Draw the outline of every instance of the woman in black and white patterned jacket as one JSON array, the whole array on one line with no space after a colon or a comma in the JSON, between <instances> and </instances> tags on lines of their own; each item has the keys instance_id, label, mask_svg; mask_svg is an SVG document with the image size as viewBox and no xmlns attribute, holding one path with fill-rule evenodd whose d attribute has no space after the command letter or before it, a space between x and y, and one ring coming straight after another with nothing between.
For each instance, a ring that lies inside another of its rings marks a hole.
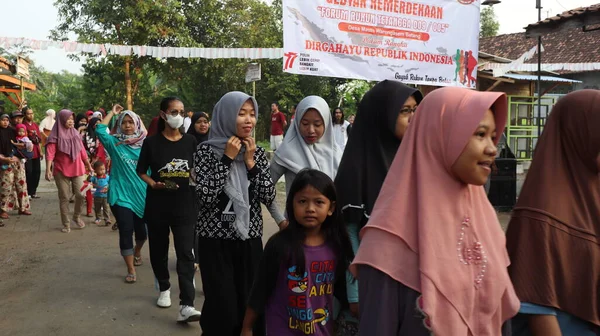
<instances>
[{"instance_id":1,"label":"woman in black and white patterned jacket","mask_svg":"<svg viewBox=\"0 0 600 336\"><path fill-rule=\"evenodd\" d=\"M240 335L247 298L262 254L263 247L262 242L263 222L260 202L269 207L275 198L275 187L271 179L268 161L263 148L256 146L255 140L251 136L257 120L258 108L255 98L241 92L229 92L223 96L214 108L209 140L200 145L194 156L196 190L200 205L197 223L198 244L196 249L201 272L205 299L200 322L204 335ZM262 330L256 330L255 336L262 334Z\"/></svg>"}]
</instances>

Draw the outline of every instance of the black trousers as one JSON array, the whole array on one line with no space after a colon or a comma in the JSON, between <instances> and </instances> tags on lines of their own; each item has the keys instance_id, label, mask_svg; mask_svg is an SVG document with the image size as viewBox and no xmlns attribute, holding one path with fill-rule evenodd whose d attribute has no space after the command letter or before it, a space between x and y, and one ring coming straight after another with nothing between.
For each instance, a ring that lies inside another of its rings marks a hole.
<instances>
[{"instance_id":1,"label":"black trousers","mask_svg":"<svg viewBox=\"0 0 600 336\"><path fill-rule=\"evenodd\" d=\"M180 223L182 222L172 218L163 221L159 220L154 220L146 218L148 229L150 261L161 292L170 289L170 276L168 268L169 236L172 231L177 260L176 267L180 292L180 305L193 306L195 296L194 277L195 273L194 262L195 261L194 254L195 229L193 224L177 225L171 225L171 223Z\"/></svg>"},{"instance_id":2,"label":"black trousers","mask_svg":"<svg viewBox=\"0 0 600 336\"><path fill-rule=\"evenodd\" d=\"M205 297L200 324L203 331L203 336L236 336L240 335L249 295L263 251L263 246L260 238L243 241L214 239L199 237L197 249L204 293ZM255 324L253 336L264 336L264 322L261 317Z\"/></svg>"},{"instance_id":3,"label":"black trousers","mask_svg":"<svg viewBox=\"0 0 600 336\"><path fill-rule=\"evenodd\" d=\"M25 165L26 171L26 178L28 195L36 195L39 184L41 173L41 158L35 159L28 159Z\"/></svg>"}]
</instances>

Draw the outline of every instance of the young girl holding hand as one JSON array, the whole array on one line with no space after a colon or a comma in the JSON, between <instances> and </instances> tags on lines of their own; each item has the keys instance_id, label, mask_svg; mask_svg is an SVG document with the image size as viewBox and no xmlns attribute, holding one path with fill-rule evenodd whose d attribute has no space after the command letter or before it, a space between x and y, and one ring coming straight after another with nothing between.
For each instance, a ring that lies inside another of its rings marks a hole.
<instances>
[{"instance_id":1,"label":"young girl holding hand","mask_svg":"<svg viewBox=\"0 0 600 336\"><path fill-rule=\"evenodd\" d=\"M288 194L286 205L288 210L289 226L276 234L268 241L250 296L242 331L243 336L252 335L252 329L259 316L266 316L266 335L333 335L333 301L334 293L339 300L346 303L345 274L353 255L345 225L341 222L336 203L337 198L333 181L325 174L317 170L307 169L298 173Z\"/></svg>"}]
</instances>

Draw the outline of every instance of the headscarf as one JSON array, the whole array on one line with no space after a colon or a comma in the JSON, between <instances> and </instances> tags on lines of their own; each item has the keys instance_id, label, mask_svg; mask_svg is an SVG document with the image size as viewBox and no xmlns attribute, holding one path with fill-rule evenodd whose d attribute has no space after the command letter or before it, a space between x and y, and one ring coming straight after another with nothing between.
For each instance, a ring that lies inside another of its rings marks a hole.
<instances>
[{"instance_id":1,"label":"headscarf","mask_svg":"<svg viewBox=\"0 0 600 336\"><path fill-rule=\"evenodd\" d=\"M145 139L147 135L146 129L140 117L134 112L129 110L125 110L120 113L117 120L115 124L114 135L119 141L118 145L123 144L128 145L133 148L141 148ZM121 128L122 122L125 116L129 116L133 119L135 127L135 132L131 135L127 135L123 134Z\"/></svg>"},{"instance_id":2,"label":"headscarf","mask_svg":"<svg viewBox=\"0 0 600 336\"><path fill-rule=\"evenodd\" d=\"M10 125L5 128L0 127L0 154L6 157L13 157L13 145L11 141L16 140L16 133L14 129ZM3 114L0 116L0 120L6 118L10 120L9 114Z\"/></svg>"},{"instance_id":3,"label":"headscarf","mask_svg":"<svg viewBox=\"0 0 600 336\"><path fill-rule=\"evenodd\" d=\"M319 170L327 174L330 178L334 179L337 172L342 153L334 139L332 119L328 104L323 98L316 96L308 96L301 101L297 107L296 117L293 122L286 135L281 146L275 153L274 158L275 162L293 172L296 173L303 169L308 168ZM318 111L323 119L325 129L322 137L314 144L308 145L300 134L300 127L303 116L310 109L314 109Z\"/></svg>"},{"instance_id":4,"label":"headscarf","mask_svg":"<svg viewBox=\"0 0 600 336\"><path fill-rule=\"evenodd\" d=\"M203 112L197 112L195 113L194 113L191 119L191 124L189 128L188 129L187 134L193 135L196 139L198 144L200 144L208 140L210 129L210 127L205 135L197 132L194 126L197 121L202 117L208 119L206 120L210 121L210 119L207 113Z\"/></svg>"},{"instance_id":5,"label":"headscarf","mask_svg":"<svg viewBox=\"0 0 600 336\"><path fill-rule=\"evenodd\" d=\"M421 294L416 306L426 317L434 335L499 335L503 323L517 313L520 305L509 278L507 268L509 261L505 248L505 238L495 211L489 202L482 186L468 185L457 179L450 169L459 157L488 109L494 110L497 134L502 134L507 118L507 99L505 93L479 92L449 86L434 91L424 98L409 127L384 183L370 219L361 232L361 244L351 269L356 274L356 264L369 265Z\"/></svg>"},{"instance_id":6,"label":"headscarf","mask_svg":"<svg viewBox=\"0 0 600 336\"><path fill-rule=\"evenodd\" d=\"M71 111L63 108L58 115L58 122L55 123L49 136L48 137L47 144L56 143L57 147L57 151L59 151L70 156L71 160L74 161L78 156L83 148L83 142L81 136L77 130L76 126L72 128L68 128L65 126L68 119L75 114Z\"/></svg>"},{"instance_id":7,"label":"headscarf","mask_svg":"<svg viewBox=\"0 0 600 336\"><path fill-rule=\"evenodd\" d=\"M74 128L77 129L81 126L79 124L81 120L86 120L86 126L87 124L87 116L85 114L81 113L80 113L76 115L75 119Z\"/></svg>"},{"instance_id":8,"label":"headscarf","mask_svg":"<svg viewBox=\"0 0 600 336\"><path fill-rule=\"evenodd\" d=\"M95 140L97 137L96 130L95 128L99 121L100 123L101 119L97 118L93 117L95 118L91 118L88 124L87 131L87 136Z\"/></svg>"},{"instance_id":9,"label":"headscarf","mask_svg":"<svg viewBox=\"0 0 600 336\"><path fill-rule=\"evenodd\" d=\"M401 142L395 135L395 127L401 110L409 97L413 96L418 104L422 99L422 94L417 89L409 87L397 81L386 80L377 84L364 95L359 105L354 124L342 157L335 183L339 198L338 203L341 207L346 223L358 223L361 227L365 225L368 219L383 183Z\"/></svg>"},{"instance_id":10,"label":"headscarf","mask_svg":"<svg viewBox=\"0 0 600 336\"><path fill-rule=\"evenodd\" d=\"M40 122L39 127L42 132L45 130L52 130L53 127L55 122L55 116L56 112L52 109L50 109L46 111L46 117Z\"/></svg>"},{"instance_id":11,"label":"headscarf","mask_svg":"<svg viewBox=\"0 0 600 336\"><path fill-rule=\"evenodd\" d=\"M556 308L600 327L600 178L596 160L600 150L600 90L580 90L569 94L559 100L552 110L534 152L534 158L521 191L507 231L507 248L512 261L509 271L519 297L522 301Z\"/></svg>"},{"instance_id":12,"label":"headscarf","mask_svg":"<svg viewBox=\"0 0 600 336\"><path fill-rule=\"evenodd\" d=\"M213 152L220 158L223 154L227 143L230 138L236 134L237 122L236 122L239 111L246 101L251 100L254 105L255 111L258 111L258 105L254 97L238 91L233 91L224 95L214 107L211 126L209 133L209 140L204 143L212 147ZM232 200L236 217L234 227L242 239L245 240L249 238L250 212L249 192L248 191L249 183L247 175L247 169L243 159L245 148L242 147L239 153L235 158L231 167L230 173L224 189L227 196Z\"/></svg>"},{"instance_id":13,"label":"headscarf","mask_svg":"<svg viewBox=\"0 0 600 336\"><path fill-rule=\"evenodd\" d=\"M97 111L92 114L92 118L97 118L101 120L103 117L103 116L102 112L98 111Z\"/></svg>"},{"instance_id":14,"label":"headscarf","mask_svg":"<svg viewBox=\"0 0 600 336\"><path fill-rule=\"evenodd\" d=\"M17 140L21 140L23 138L27 137L27 129L26 125L22 124L19 124L15 125L15 136ZM23 136L19 136L18 134L20 129L22 129L25 131L25 135Z\"/></svg>"}]
</instances>

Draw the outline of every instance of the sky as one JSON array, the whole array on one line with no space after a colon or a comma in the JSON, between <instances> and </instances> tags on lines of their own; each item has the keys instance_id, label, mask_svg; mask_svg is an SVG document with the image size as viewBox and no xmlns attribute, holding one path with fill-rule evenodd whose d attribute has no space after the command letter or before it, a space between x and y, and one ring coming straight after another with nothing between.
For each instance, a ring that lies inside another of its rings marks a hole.
<instances>
[{"instance_id":1,"label":"sky","mask_svg":"<svg viewBox=\"0 0 600 336\"><path fill-rule=\"evenodd\" d=\"M21 0L19 1L2 1L2 8L4 13L18 13L26 9L28 19L25 25L21 15L2 15L0 22L0 37L20 37L47 40L50 32L58 23L57 10L53 4L55 0ZM537 21L538 14L535 6L536 0L503 0L500 4L494 6L497 18L500 23L500 34L522 32L524 27ZM60 72L64 70L74 73L81 73L81 63L70 60L64 50L51 48L46 51L35 51L31 57L35 63L52 72ZM600 2L600 0L542 0L542 18L558 14L566 10L584 6L588 6ZM269 2L271 0L263 0Z\"/></svg>"}]
</instances>

